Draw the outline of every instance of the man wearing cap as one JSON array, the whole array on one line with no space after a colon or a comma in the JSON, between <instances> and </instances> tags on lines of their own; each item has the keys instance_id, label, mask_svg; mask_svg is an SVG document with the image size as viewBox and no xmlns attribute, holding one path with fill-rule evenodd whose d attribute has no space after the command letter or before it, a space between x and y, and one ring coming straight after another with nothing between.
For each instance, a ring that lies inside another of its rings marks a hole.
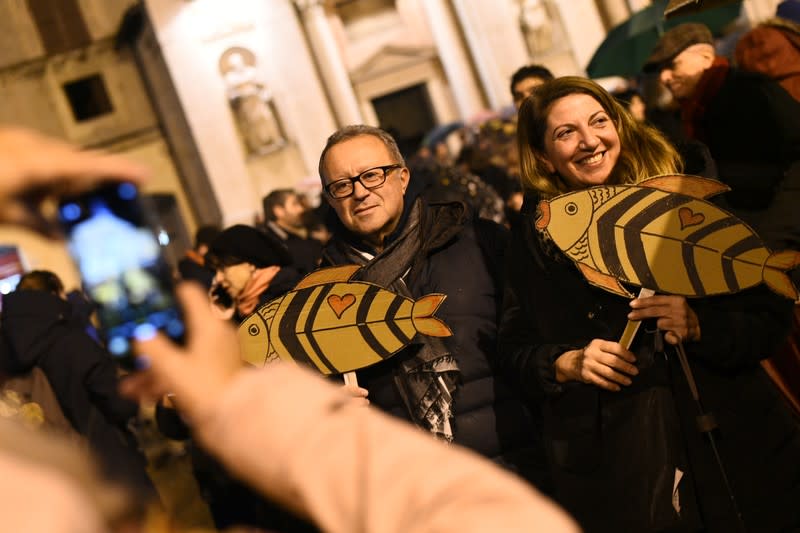
<instances>
[{"instance_id":1,"label":"man wearing cap","mask_svg":"<svg viewBox=\"0 0 800 533\"><path fill-rule=\"evenodd\" d=\"M352 278L382 286L414 300L435 292L448 296L436 313L452 330L453 337L415 336L407 348L381 362L357 372L358 385L368 390L371 405L412 423L445 441L459 443L516 471L541 488L544 462L535 427L524 407L493 371L496 346L498 303L502 290L500 283L504 230L493 222L476 219L463 202L427 204L419 194L425 183L413 180L394 139L382 129L359 125L344 127L330 136L320 157L319 170L323 187L337 219L333 237L323 253L323 264L359 264L364 266Z\"/></svg>"},{"instance_id":2,"label":"man wearing cap","mask_svg":"<svg viewBox=\"0 0 800 533\"><path fill-rule=\"evenodd\" d=\"M732 188L721 200L723 205L752 225L770 245L776 248L797 247L800 243L800 221L797 207L800 197L800 105L776 82L760 74L740 71L730 66L726 59L715 55L711 32L703 24L687 23L672 28L661 37L645 66L645 70L659 73L660 79L680 104L682 122L687 135L706 144L717 164L719 179Z\"/></svg>"}]
</instances>

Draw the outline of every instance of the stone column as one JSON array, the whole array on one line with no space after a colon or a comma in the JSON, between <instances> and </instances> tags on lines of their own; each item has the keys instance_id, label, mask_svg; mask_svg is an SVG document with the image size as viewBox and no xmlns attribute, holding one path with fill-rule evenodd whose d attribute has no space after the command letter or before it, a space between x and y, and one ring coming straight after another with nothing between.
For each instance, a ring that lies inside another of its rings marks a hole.
<instances>
[{"instance_id":1,"label":"stone column","mask_svg":"<svg viewBox=\"0 0 800 533\"><path fill-rule=\"evenodd\" d=\"M630 17L631 12L626 0L596 0L597 4L605 25L608 30L618 25L626 20Z\"/></svg>"},{"instance_id":2,"label":"stone column","mask_svg":"<svg viewBox=\"0 0 800 533\"><path fill-rule=\"evenodd\" d=\"M628 5L632 14L646 8L647 7L652 4L651 0L627 0Z\"/></svg>"},{"instance_id":3,"label":"stone column","mask_svg":"<svg viewBox=\"0 0 800 533\"><path fill-rule=\"evenodd\" d=\"M490 107L495 110L512 103L512 98L508 86L511 75L520 67L529 62L529 57L519 23L515 6L508 1L462 0L451 0L464 33L469 48L473 57Z\"/></svg>"},{"instance_id":4,"label":"stone column","mask_svg":"<svg viewBox=\"0 0 800 533\"><path fill-rule=\"evenodd\" d=\"M552 0L557 9L576 61L582 70L586 67L592 56L607 34L597 7L595 0ZM581 16L574 16L579 12Z\"/></svg>"},{"instance_id":5,"label":"stone column","mask_svg":"<svg viewBox=\"0 0 800 533\"><path fill-rule=\"evenodd\" d=\"M450 88L455 99L459 114L462 120L466 120L485 108L480 89L474 77L469 57L462 44L462 39L455 21L444 0L426 0L422 3L428 17L428 21Z\"/></svg>"},{"instance_id":6,"label":"stone column","mask_svg":"<svg viewBox=\"0 0 800 533\"><path fill-rule=\"evenodd\" d=\"M338 122L340 126L363 123L363 119L356 96L349 77L347 68L339 52L339 47L325 14L324 0L293 0L300 13L314 55L327 93L329 97Z\"/></svg>"}]
</instances>

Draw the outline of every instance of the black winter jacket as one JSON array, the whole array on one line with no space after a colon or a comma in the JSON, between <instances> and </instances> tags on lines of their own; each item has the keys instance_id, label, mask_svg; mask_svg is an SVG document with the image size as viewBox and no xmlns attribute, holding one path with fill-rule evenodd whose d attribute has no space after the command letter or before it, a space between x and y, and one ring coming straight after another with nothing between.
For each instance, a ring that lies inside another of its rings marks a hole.
<instances>
[{"instance_id":1,"label":"black winter jacket","mask_svg":"<svg viewBox=\"0 0 800 533\"><path fill-rule=\"evenodd\" d=\"M543 457L536 423L521 402L495 372L497 325L501 288L502 254L507 237L504 228L489 221L475 219L465 214L462 218L463 229L446 244L429 252L404 279L412 295L416 298L432 293L446 293L447 299L435 314L451 327L454 335L446 339L461 371L460 383L453 396L454 410L453 431L455 443L465 446L519 473L537 485L546 488L542 473ZM357 372L358 384L368 390L370 404L402 419L411 420L394 383L398 362L414 353L411 346L386 361ZM347 261L340 248L354 241L343 239L341 229L325 249L322 266L343 264ZM423 217L432 217L440 209L465 210L464 204L442 204L423 207Z\"/></svg>"},{"instance_id":2,"label":"black winter jacket","mask_svg":"<svg viewBox=\"0 0 800 533\"><path fill-rule=\"evenodd\" d=\"M109 476L149 493L153 488L145 472L146 461L137 448L134 437L127 428L128 421L137 414L139 405L120 396L117 390L118 385L117 366L106 351L88 335L81 324L71 319L71 304L45 291L24 290L14 292L3 297L2 326L2 342L0 346L0 360L5 371L11 374L27 372L36 365L44 372L66 417L78 433L84 435Z\"/></svg>"},{"instance_id":3,"label":"black winter jacket","mask_svg":"<svg viewBox=\"0 0 800 533\"><path fill-rule=\"evenodd\" d=\"M632 522L639 478L630 468L638 454L644 457L663 442L655 434L622 434L614 413L623 413L637 395L659 387L667 392L667 412L676 414L676 423L663 425L669 438L678 437L674 449L684 456L683 531L694 531L693 526L720 533L739 530L709 443L697 429L695 418L698 414L674 351L662 341L653 324L643 324L632 348L641 373L633 378L633 384L616 393L578 382L557 383L553 363L565 351L584 347L594 338L618 341L631 311L627 300L590 285L571 261L557 251L545 250L534 226L535 196L526 197L520 231L513 232L508 257L508 278L500 336L503 342L499 360L504 371L541 407L544 417L544 440L553 476L556 500L577 518L587 532L645 531L640 523ZM786 335L792 302L760 287L733 295L691 300L690 305L699 318L702 340L685 346L704 407L715 415L719 428L714 434L725 467L749 531L800 531L800 433L784 402L758 364L760 360L770 355ZM667 356L653 353L660 343ZM673 472L667 472L671 486Z\"/></svg>"},{"instance_id":4,"label":"black winter jacket","mask_svg":"<svg viewBox=\"0 0 800 533\"><path fill-rule=\"evenodd\" d=\"M796 208L800 200L800 104L775 81L761 74L741 71L731 67L717 93L698 95L706 104L694 118L692 122L696 138L707 145L717 165L719 179L731 187L731 192L721 195L722 206L728 208L756 229L765 241L775 249L791 248L796 250L800 244L800 210Z\"/></svg>"}]
</instances>

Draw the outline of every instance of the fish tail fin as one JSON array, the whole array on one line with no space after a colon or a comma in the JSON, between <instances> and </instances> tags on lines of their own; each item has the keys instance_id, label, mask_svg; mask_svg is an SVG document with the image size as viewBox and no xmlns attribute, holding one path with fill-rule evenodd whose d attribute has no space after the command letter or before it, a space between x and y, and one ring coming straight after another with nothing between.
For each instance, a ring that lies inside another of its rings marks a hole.
<instances>
[{"instance_id":1,"label":"fish tail fin","mask_svg":"<svg viewBox=\"0 0 800 533\"><path fill-rule=\"evenodd\" d=\"M783 271L797 267L800 263L800 252L792 250L785 250L777 252L773 252L767 259L765 266L777 269Z\"/></svg>"},{"instance_id":2,"label":"fish tail fin","mask_svg":"<svg viewBox=\"0 0 800 533\"><path fill-rule=\"evenodd\" d=\"M414 302L411 312L412 323L418 332L429 336L440 337L452 336L452 332L448 326L441 320L432 316L439 307L446 297L446 295L440 294L429 294Z\"/></svg>"},{"instance_id":3,"label":"fish tail fin","mask_svg":"<svg viewBox=\"0 0 800 533\"><path fill-rule=\"evenodd\" d=\"M765 283L775 292L794 300L798 300L798 291L790 278L786 275L784 271L797 267L800 263L800 252L792 250L783 250L785 251L773 252L766 260L762 276Z\"/></svg>"},{"instance_id":4,"label":"fish tail fin","mask_svg":"<svg viewBox=\"0 0 800 533\"><path fill-rule=\"evenodd\" d=\"M448 326L444 322L437 318L433 317L424 317L420 318L412 319L415 329L420 333L428 336L437 337L445 337L452 336L452 332Z\"/></svg>"},{"instance_id":5,"label":"fish tail fin","mask_svg":"<svg viewBox=\"0 0 800 533\"><path fill-rule=\"evenodd\" d=\"M798 291L789 277L783 272L774 268L766 267L763 272L763 278L768 287L777 293L796 301L798 298Z\"/></svg>"}]
</instances>

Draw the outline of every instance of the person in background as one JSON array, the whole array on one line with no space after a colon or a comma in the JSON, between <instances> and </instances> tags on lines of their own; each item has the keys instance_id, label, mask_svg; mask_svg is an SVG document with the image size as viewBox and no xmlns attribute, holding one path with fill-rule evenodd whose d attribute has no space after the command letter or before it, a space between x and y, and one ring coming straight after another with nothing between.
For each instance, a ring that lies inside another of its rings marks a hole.
<instances>
[{"instance_id":1,"label":"person in background","mask_svg":"<svg viewBox=\"0 0 800 533\"><path fill-rule=\"evenodd\" d=\"M265 196L262 201L264 214L266 221L264 227L266 232L272 235L277 241L282 242L288 251L294 266L302 275L308 274L318 267L322 251L322 244L315 239L309 237L305 216L307 211L296 192L290 189L276 189Z\"/></svg>"},{"instance_id":2,"label":"person in background","mask_svg":"<svg viewBox=\"0 0 800 533\"><path fill-rule=\"evenodd\" d=\"M736 65L743 70L761 73L777 81L787 92L800 102L800 0L785 0L777 6L775 17L763 22L742 36L736 45L734 56Z\"/></svg>"},{"instance_id":3,"label":"person in background","mask_svg":"<svg viewBox=\"0 0 800 533\"><path fill-rule=\"evenodd\" d=\"M662 35L646 64L646 69L658 72L663 83L680 103L683 125L689 138L705 143L718 169L718 178L731 187L731 191L720 196L718 202L753 227L772 250L800 249L800 112L800 101L793 97L776 81L759 72L747 72L730 66L725 58L716 56L710 31L701 24L681 24ZM800 308L796 308L794 326L787 344L764 364L789 401L800 408L800 348ZM797 16L798 3L783 2L778 13L788 17ZM789 70L796 68L786 56L781 64ZM791 273L795 283L800 283L800 269Z\"/></svg>"},{"instance_id":4,"label":"person in background","mask_svg":"<svg viewBox=\"0 0 800 533\"><path fill-rule=\"evenodd\" d=\"M652 176L677 174L682 169L678 153L656 129L634 120L605 89L582 77L562 77L542 85L521 107L518 133L526 198L523 210L525 223L513 232L507 257L508 279L500 337L503 346L498 363L544 412L544 440L554 479L556 500L575 516L587 532L636 531L792 531L800 529L800 429L758 364L785 335L792 301L761 286L730 295L691 299L666 294L630 300L594 286L541 228L547 212L536 208L541 200L595 186L634 184ZM711 411L716 418L716 429L712 429L729 485L724 480L707 435L698 428L698 416ZM619 341L628 320L643 321L630 349ZM694 377L691 381L680 363L675 345L684 347ZM689 391L695 383L706 411L701 411ZM669 268L689 268L677 263Z\"/></svg>"},{"instance_id":5,"label":"person in background","mask_svg":"<svg viewBox=\"0 0 800 533\"><path fill-rule=\"evenodd\" d=\"M703 24L687 23L676 26L662 35L646 63L645 70L659 73L660 79L680 104L682 122L688 138L705 143L718 169L718 179L730 186L731 191L720 196L721 205L747 222L775 249L800 248L800 211L796 207L800 201L800 103L789 95L777 82L759 73L744 72L730 66L726 58L716 56L711 31Z\"/></svg>"},{"instance_id":6,"label":"person in background","mask_svg":"<svg viewBox=\"0 0 800 533\"><path fill-rule=\"evenodd\" d=\"M552 72L543 65L534 64L521 67L511 76L510 89L514 105L518 112L525 99L532 94L535 88L548 81L554 79ZM506 214L510 227L516 226L520 221L520 211L523 201L523 194L519 184L519 158L518 149L515 142L511 142L509 148L509 159L514 162L506 170L509 177L513 177L514 188L503 195L506 206Z\"/></svg>"},{"instance_id":7,"label":"person in background","mask_svg":"<svg viewBox=\"0 0 800 533\"><path fill-rule=\"evenodd\" d=\"M222 231L212 242L206 255L206 263L216 271L210 294L213 302L223 318L233 318L238 322L254 311L258 306L291 290L301 277L297 270L293 267L290 255L280 241L261 231L252 227L243 225L234 225Z\"/></svg>"},{"instance_id":8,"label":"person in background","mask_svg":"<svg viewBox=\"0 0 800 533\"><path fill-rule=\"evenodd\" d=\"M617 101L638 121L642 122L646 120L646 108L644 100L638 90L631 88L613 92L612 94Z\"/></svg>"},{"instance_id":9,"label":"person in background","mask_svg":"<svg viewBox=\"0 0 800 533\"><path fill-rule=\"evenodd\" d=\"M205 264L205 255L208 251L210 245L221 231L217 225L206 225L198 228L195 234L195 240L193 249L187 251L186 255L178 262L178 270L181 280L187 281L191 280L199 283L207 289L210 289L214 276L214 271Z\"/></svg>"},{"instance_id":10,"label":"person in background","mask_svg":"<svg viewBox=\"0 0 800 533\"><path fill-rule=\"evenodd\" d=\"M763 22L741 37L735 48L735 60L738 67L746 71L760 72L778 82L795 100L800 101L800 0L786 0L778 4L774 17ZM792 333L786 343L773 357L763 363L767 371L792 405L797 415L800 416L800 305L795 305Z\"/></svg>"},{"instance_id":11,"label":"person in background","mask_svg":"<svg viewBox=\"0 0 800 533\"><path fill-rule=\"evenodd\" d=\"M554 76L550 70L543 65L531 64L520 68L512 74L510 85L510 90L515 107L519 110L524 100L533 93L534 89L545 82L554 79Z\"/></svg>"},{"instance_id":12,"label":"person in background","mask_svg":"<svg viewBox=\"0 0 800 533\"><path fill-rule=\"evenodd\" d=\"M85 438L110 478L126 484L151 498L155 493L146 471L146 460L138 450L136 439L127 426L129 421L138 415L138 404L120 396L117 390L119 384L118 369L109 353L87 334L83 322L74 320L70 304L66 300L62 282L54 273L42 270L34 270L23 275L15 291L3 297L2 328L0 335L0 361L4 370L11 376L28 372L35 366L43 371L65 416L73 428Z\"/></svg>"}]
</instances>

